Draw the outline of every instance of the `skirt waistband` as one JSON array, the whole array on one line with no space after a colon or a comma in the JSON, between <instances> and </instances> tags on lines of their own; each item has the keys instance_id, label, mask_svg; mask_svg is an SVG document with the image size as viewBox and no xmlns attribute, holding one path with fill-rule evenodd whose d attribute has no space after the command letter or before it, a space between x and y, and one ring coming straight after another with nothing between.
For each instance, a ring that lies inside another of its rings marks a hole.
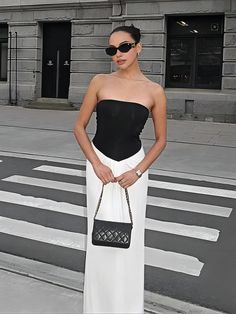
<instances>
[{"instance_id":1,"label":"skirt waistband","mask_svg":"<svg viewBox=\"0 0 236 314\"><path fill-rule=\"evenodd\" d=\"M145 156L145 154L143 146L141 146L141 148L136 153L129 157L121 160L119 161L113 159L109 157L104 154L96 147L92 141L91 140L91 144L96 153L97 153L98 157L102 157L103 159L117 163L126 163L132 160L138 160L138 161Z\"/></svg>"}]
</instances>

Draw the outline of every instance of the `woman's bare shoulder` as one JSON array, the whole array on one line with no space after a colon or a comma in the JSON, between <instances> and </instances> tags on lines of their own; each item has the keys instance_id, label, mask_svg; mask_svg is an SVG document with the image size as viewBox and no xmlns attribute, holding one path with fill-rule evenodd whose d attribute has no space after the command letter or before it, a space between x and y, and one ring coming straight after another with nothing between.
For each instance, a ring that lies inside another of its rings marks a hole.
<instances>
[{"instance_id":1,"label":"woman's bare shoulder","mask_svg":"<svg viewBox=\"0 0 236 314\"><path fill-rule=\"evenodd\" d=\"M164 96L165 94L164 88L159 84L155 82L151 81L150 86L150 90L154 98L157 98L158 96L161 97L159 96Z\"/></svg>"},{"instance_id":2,"label":"woman's bare shoulder","mask_svg":"<svg viewBox=\"0 0 236 314\"><path fill-rule=\"evenodd\" d=\"M88 88L93 90L94 91L99 91L99 89L103 86L106 76L106 74L97 74L93 76L90 81L89 84Z\"/></svg>"},{"instance_id":3,"label":"woman's bare shoulder","mask_svg":"<svg viewBox=\"0 0 236 314\"><path fill-rule=\"evenodd\" d=\"M100 73L95 75L94 75L92 79L93 82L98 83L104 81L104 79L108 79L109 78L109 74L106 74Z\"/></svg>"},{"instance_id":4,"label":"woman's bare shoulder","mask_svg":"<svg viewBox=\"0 0 236 314\"><path fill-rule=\"evenodd\" d=\"M164 91L163 87L158 83L151 80L149 80L150 86L152 90L156 93L159 93Z\"/></svg>"},{"instance_id":5,"label":"woman's bare shoulder","mask_svg":"<svg viewBox=\"0 0 236 314\"><path fill-rule=\"evenodd\" d=\"M163 89L161 85L156 82L155 82L146 76L144 76L145 80L144 78L144 82L146 82L148 87L149 87L151 92L154 93L163 93L164 90Z\"/></svg>"},{"instance_id":6,"label":"woman's bare shoulder","mask_svg":"<svg viewBox=\"0 0 236 314\"><path fill-rule=\"evenodd\" d=\"M150 82L150 89L149 89L151 96L153 105L152 106L152 112L155 109L160 108L160 104L162 103L163 105L166 101L166 97L164 89L161 85L155 82L151 81Z\"/></svg>"}]
</instances>

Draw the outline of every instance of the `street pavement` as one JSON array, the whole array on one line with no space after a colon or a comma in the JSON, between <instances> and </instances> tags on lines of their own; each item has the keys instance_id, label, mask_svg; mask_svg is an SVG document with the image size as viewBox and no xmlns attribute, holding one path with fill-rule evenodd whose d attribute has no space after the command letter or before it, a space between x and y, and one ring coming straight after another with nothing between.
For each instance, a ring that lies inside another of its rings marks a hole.
<instances>
[{"instance_id":1,"label":"street pavement","mask_svg":"<svg viewBox=\"0 0 236 314\"><path fill-rule=\"evenodd\" d=\"M219 308L224 313L235 314L236 307L232 289L236 286L231 281L235 276L234 272L235 258L232 240L234 234L235 214L236 157L236 125L207 122L168 120L168 143L166 149L150 168L149 198L147 211L146 234L147 246L145 308L147 312L162 313L219 313L206 307ZM69 196L65 189L78 188L75 183L81 184L81 199L74 197L72 204L81 204L84 196L84 178L70 180L70 186L64 187L69 182L61 177L67 175L70 170L84 172L84 157L75 140L72 132L77 112L26 109L21 107L1 106L0 117L1 200L6 205L1 207L1 246L6 253L0 254L0 270L1 286L0 313L81 313L83 269L74 268L75 264L67 262L67 269L62 268L66 263L61 256L70 256L72 261L79 256L78 264L83 265L83 255L67 255L67 248L75 249L79 239L75 238L74 243L66 245L60 242L60 234L56 239L56 232L52 233L52 238L66 250L60 250L62 265L54 266L41 259L41 263L30 258L42 250L37 242L29 244L30 237L23 234L31 223L36 221L59 230L63 228L62 223L65 216L60 219L53 216L49 219L41 213L28 212L29 219L26 226L20 214L27 209L16 212L8 198L15 199L15 203L26 202L19 199L30 189L30 195L40 195L55 201L69 201ZM154 138L151 120L149 118L141 136L145 151L153 144ZM27 259L13 255L20 243L32 256ZM58 191L42 192L42 186L61 183L56 189L64 190L58 199ZM14 220L14 231L18 233L13 245L9 245L10 232L13 228L11 224L13 220L18 219L17 231ZM172 255L168 265L163 265L160 260L166 248ZM95 113L87 128L90 138L95 133ZM81 219L84 214L77 214L81 218L74 223L79 222L84 235L85 220ZM58 252L51 243L47 249L57 256ZM226 260L227 277L219 265ZM205 307L194 306L190 303L203 304ZM68 221L68 225L75 231L72 222ZM185 208L191 201L192 209ZM158 240L160 246L164 243L165 247L156 247ZM39 209L47 205L38 204ZM153 266L153 255L157 257ZM34 240L43 242L42 237ZM32 246L36 249L33 255ZM49 172L54 172L52 178ZM173 229L176 235L173 239ZM43 234L39 228L39 235ZM156 211L158 200L159 206ZM173 208L177 209L175 214Z\"/></svg>"}]
</instances>

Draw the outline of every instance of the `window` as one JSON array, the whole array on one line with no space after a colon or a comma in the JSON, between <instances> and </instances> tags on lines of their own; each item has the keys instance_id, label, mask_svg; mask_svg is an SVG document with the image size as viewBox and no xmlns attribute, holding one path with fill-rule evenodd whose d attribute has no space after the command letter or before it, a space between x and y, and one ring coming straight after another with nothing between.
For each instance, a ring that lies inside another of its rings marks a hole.
<instances>
[{"instance_id":1,"label":"window","mask_svg":"<svg viewBox=\"0 0 236 314\"><path fill-rule=\"evenodd\" d=\"M213 16L192 16L170 17L168 19L167 60L166 75L166 87L198 88L215 89L221 89L221 83L222 62L223 40L223 16L211 15Z\"/></svg>"},{"instance_id":2,"label":"window","mask_svg":"<svg viewBox=\"0 0 236 314\"><path fill-rule=\"evenodd\" d=\"M8 51L8 26L5 24L0 24L0 81L6 81L7 79L7 61L8 55L7 57Z\"/></svg>"}]
</instances>

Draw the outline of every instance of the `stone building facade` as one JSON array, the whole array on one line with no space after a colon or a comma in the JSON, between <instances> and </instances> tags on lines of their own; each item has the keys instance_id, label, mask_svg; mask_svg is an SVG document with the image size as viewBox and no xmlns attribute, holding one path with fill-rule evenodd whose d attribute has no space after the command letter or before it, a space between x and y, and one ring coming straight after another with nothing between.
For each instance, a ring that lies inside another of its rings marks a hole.
<instances>
[{"instance_id":1,"label":"stone building facade","mask_svg":"<svg viewBox=\"0 0 236 314\"><path fill-rule=\"evenodd\" d=\"M114 70L110 58L104 53L104 49L107 45L109 33L118 25L128 25L132 23L141 29L143 48L139 58L142 71L152 80L159 83L165 88L168 100L168 111L169 117L182 117L187 116L198 119L228 122L236 122L236 0L110 0L0 0L0 105L11 104L23 105L41 97L58 98L65 98L78 107L80 106L84 93L91 78L97 73L109 73ZM188 28L191 23L193 29Z\"/></svg>"}]
</instances>

